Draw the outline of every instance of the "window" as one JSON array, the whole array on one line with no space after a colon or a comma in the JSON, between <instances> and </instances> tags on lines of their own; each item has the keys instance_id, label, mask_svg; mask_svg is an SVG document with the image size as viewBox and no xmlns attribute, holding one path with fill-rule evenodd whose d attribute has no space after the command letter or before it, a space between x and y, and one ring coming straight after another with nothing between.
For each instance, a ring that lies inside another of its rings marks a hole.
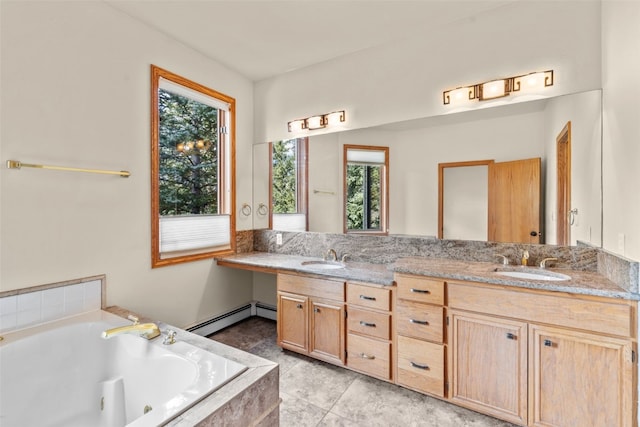
<instances>
[{"instance_id":1,"label":"window","mask_svg":"<svg viewBox=\"0 0 640 427\"><path fill-rule=\"evenodd\" d=\"M270 171L271 179L270 196L272 213L270 229L286 231L308 231L308 224L307 207L308 203L307 190L307 158L308 138L302 138L294 139L274 142L270 144L271 166Z\"/></svg>"},{"instance_id":2,"label":"window","mask_svg":"<svg viewBox=\"0 0 640 427\"><path fill-rule=\"evenodd\" d=\"M152 163L152 267L156 267L205 258L232 251L235 247L235 218L233 213L234 197L233 191L234 125L235 100L229 97L160 68L152 65L152 139L151 143Z\"/></svg>"},{"instance_id":3,"label":"window","mask_svg":"<svg viewBox=\"0 0 640 427\"><path fill-rule=\"evenodd\" d=\"M388 232L387 218L388 214L388 147L377 147L344 145L344 192L345 198L344 213L344 227L345 233L361 233L384 234Z\"/></svg>"}]
</instances>

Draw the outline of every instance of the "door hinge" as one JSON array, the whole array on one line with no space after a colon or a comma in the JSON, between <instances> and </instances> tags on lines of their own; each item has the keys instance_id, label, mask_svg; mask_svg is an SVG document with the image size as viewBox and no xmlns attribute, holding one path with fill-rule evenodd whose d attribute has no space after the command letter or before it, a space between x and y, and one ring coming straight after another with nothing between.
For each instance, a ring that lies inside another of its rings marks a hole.
<instances>
[{"instance_id":1,"label":"door hinge","mask_svg":"<svg viewBox=\"0 0 640 427\"><path fill-rule=\"evenodd\" d=\"M448 380L446 383L445 381L444 388L444 393L446 397L448 395L449 385Z\"/></svg>"},{"instance_id":2,"label":"door hinge","mask_svg":"<svg viewBox=\"0 0 640 427\"><path fill-rule=\"evenodd\" d=\"M635 363L636 361L636 353L633 349L632 351L632 356L631 354L632 363Z\"/></svg>"},{"instance_id":3,"label":"door hinge","mask_svg":"<svg viewBox=\"0 0 640 427\"><path fill-rule=\"evenodd\" d=\"M228 128L225 126L220 126L218 129L219 133L222 134L226 134L224 135L228 134Z\"/></svg>"},{"instance_id":4,"label":"door hinge","mask_svg":"<svg viewBox=\"0 0 640 427\"><path fill-rule=\"evenodd\" d=\"M446 316L446 326L449 326L449 316Z\"/></svg>"},{"instance_id":5,"label":"door hinge","mask_svg":"<svg viewBox=\"0 0 640 427\"><path fill-rule=\"evenodd\" d=\"M345 313L344 317L347 318L348 317L348 313L346 309L345 312L343 313Z\"/></svg>"}]
</instances>

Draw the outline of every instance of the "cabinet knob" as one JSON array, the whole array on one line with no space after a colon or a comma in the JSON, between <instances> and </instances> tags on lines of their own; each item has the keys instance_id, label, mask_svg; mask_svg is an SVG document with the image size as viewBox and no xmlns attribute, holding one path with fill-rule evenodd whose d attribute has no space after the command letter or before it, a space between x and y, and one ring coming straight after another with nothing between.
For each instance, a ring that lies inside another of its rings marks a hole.
<instances>
[{"instance_id":1,"label":"cabinet knob","mask_svg":"<svg viewBox=\"0 0 640 427\"><path fill-rule=\"evenodd\" d=\"M314 307L314 310L312 310L316 313L319 313L320 311L320 310L318 307Z\"/></svg>"},{"instance_id":2,"label":"cabinet knob","mask_svg":"<svg viewBox=\"0 0 640 427\"><path fill-rule=\"evenodd\" d=\"M303 307L303 305L299 303L296 305L297 310L298 309L302 309Z\"/></svg>"},{"instance_id":3,"label":"cabinet knob","mask_svg":"<svg viewBox=\"0 0 640 427\"><path fill-rule=\"evenodd\" d=\"M411 292L415 293L430 294L430 291L428 290L419 289L411 288L410 291Z\"/></svg>"},{"instance_id":4,"label":"cabinet knob","mask_svg":"<svg viewBox=\"0 0 640 427\"><path fill-rule=\"evenodd\" d=\"M430 369L428 365L419 364L412 361L410 361L411 366L416 368L424 370L428 370Z\"/></svg>"},{"instance_id":5,"label":"cabinet knob","mask_svg":"<svg viewBox=\"0 0 640 427\"><path fill-rule=\"evenodd\" d=\"M553 344L551 340L547 339L545 339L544 342L544 346L551 347L553 347Z\"/></svg>"},{"instance_id":6,"label":"cabinet knob","mask_svg":"<svg viewBox=\"0 0 640 427\"><path fill-rule=\"evenodd\" d=\"M513 340L517 340L517 335L516 335L512 333L507 333L506 336L508 339Z\"/></svg>"},{"instance_id":7,"label":"cabinet knob","mask_svg":"<svg viewBox=\"0 0 640 427\"><path fill-rule=\"evenodd\" d=\"M424 325L429 325L429 322L427 321L418 320L414 319L409 319L409 322L413 324Z\"/></svg>"}]
</instances>

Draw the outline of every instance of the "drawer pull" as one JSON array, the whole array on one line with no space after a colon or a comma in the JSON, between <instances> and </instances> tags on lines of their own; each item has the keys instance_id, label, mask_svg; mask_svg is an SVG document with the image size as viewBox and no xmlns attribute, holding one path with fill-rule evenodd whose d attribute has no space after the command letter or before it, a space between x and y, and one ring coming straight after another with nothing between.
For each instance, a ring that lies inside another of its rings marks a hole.
<instances>
[{"instance_id":1,"label":"drawer pull","mask_svg":"<svg viewBox=\"0 0 640 427\"><path fill-rule=\"evenodd\" d=\"M507 333L506 335L507 339L513 340L517 340L517 335L516 335L512 333Z\"/></svg>"},{"instance_id":2,"label":"drawer pull","mask_svg":"<svg viewBox=\"0 0 640 427\"><path fill-rule=\"evenodd\" d=\"M414 319L409 319L409 322L413 324L424 325L429 325L429 322L427 321L418 320Z\"/></svg>"},{"instance_id":3,"label":"drawer pull","mask_svg":"<svg viewBox=\"0 0 640 427\"><path fill-rule=\"evenodd\" d=\"M361 326L372 327L376 327L376 325L375 323L371 323L363 321L361 321L359 322Z\"/></svg>"},{"instance_id":4,"label":"drawer pull","mask_svg":"<svg viewBox=\"0 0 640 427\"><path fill-rule=\"evenodd\" d=\"M320 313L320 309L317 307L315 307L313 311L316 313Z\"/></svg>"},{"instance_id":5,"label":"drawer pull","mask_svg":"<svg viewBox=\"0 0 640 427\"><path fill-rule=\"evenodd\" d=\"M297 304L296 307L298 309L302 309L303 307L303 305L301 304Z\"/></svg>"},{"instance_id":6,"label":"drawer pull","mask_svg":"<svg viewBox=\"0 0 640 427\"><path fill-rule=\"evenodd\" d=\"M428 365L424 365L420 364L410 361L411 366L416 368L424 370L428 370L430 369Z\"/></svg>"},{"instance_id":7,"label":"drawer pull","mask_svg":"<svg viewBox=\"0 0 640 427\"><path fill-rule=\"evenodd\" d=\"M374 301L376 301L376 298L374 297L364 295L360 295L359 298L363 300Z\"/></svg>"},{"instance_id":8,"label":"drawer pull","mask_svg":"<svg viewBox=\"0 0 640 427\"><path fill-rule=\"evenodd\" d=\"M429 290L425 290L412 288L411 287L410 292L416 293L429 294L430 294L430 292Z\"/></svg>"},{"instance_id":9,"label":"drawer pull","mask_svg":"<svg viewBox=\"0 0 640 427\"><path fill-rule=\"evenodd\" d=\"M373 360L375 359L375 356L364 354L366 353L360 353L360 357L364 359Z\"/></svg>"}]
</instances>

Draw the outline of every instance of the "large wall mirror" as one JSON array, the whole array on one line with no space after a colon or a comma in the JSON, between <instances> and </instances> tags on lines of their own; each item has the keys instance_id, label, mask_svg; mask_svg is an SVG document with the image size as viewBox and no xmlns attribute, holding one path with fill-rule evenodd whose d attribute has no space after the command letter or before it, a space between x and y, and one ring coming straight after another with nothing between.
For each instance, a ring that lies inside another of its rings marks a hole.
<instances>
[{"instance_id":1,"label":"large wall mirror","mask_svg":"<svg viewBox=\"0 0 640 427\"><path fill-rule=\"evenodd\" d=\"M545 230L544 244L557 244L556 228L557 218L556 138L568 121L572 122L571 179L571 210L577 212L571 225L571 245L575 245L578 240L598 246L602 245L601 140L602 115L601 110L601 90L595 90L541 100L537 100L413 120L369 128L345 131L309 137L308 158L308 174L309 194L308 209L309 231L343 233L343 197L342 184L343 146L350 145L389 147L389 218L388 233L421 236L438 236L438 165L442 163L467 162L490 158L496 162L539 158L541 166L542 226ZM268 158L260 155L266 144L255 144L254 149L254 183L260 180L260 169L268 163ZM263 198L259 185L254 187L254 205ZM478 234L466 238L474 240L487 240ZM259 222L254 216L254 228L263 228ZM452 190L461 193L466 190Z\"/></svg>"}]
</instances>

